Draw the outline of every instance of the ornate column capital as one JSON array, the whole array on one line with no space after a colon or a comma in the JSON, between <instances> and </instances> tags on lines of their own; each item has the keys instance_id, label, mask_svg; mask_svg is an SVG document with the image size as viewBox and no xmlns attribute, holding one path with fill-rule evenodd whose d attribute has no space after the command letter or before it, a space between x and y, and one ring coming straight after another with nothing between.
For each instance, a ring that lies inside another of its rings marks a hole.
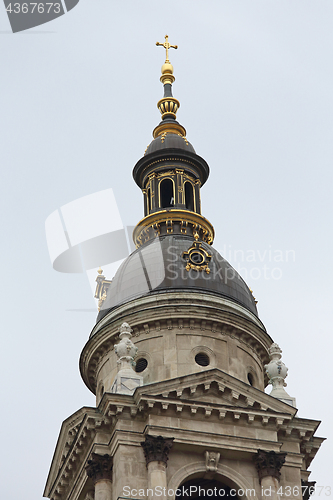
<instances>
[{"instance_id":1,"label":"ornate column capital","mask_svg":"<svg viewBox=\"0 0 333 500\"><path fill-rule=\"evenodd\" d=\"M153 461L161 461L166 464L168 459L168 455L173 443L174 438L164 438L161 436L154 437L156 436L145 435L145 441L140 443L143 449L145 455L146 461L146 465Z\"/></svg>"},{"instance_id":2,"label":"ornate column capital","mask_svg":"<svg viewBox=\"0 0 333 500\"><path fill-rule=\"evenodd\" d=\"M92 453L92 459L88 461L88 465L85 467L88 477L92 478L94 482L102 479L106 479L111 481L112 477L112 473L113 461L111 456L107 454L103 455L95 454L97 453Z\"/></svg>"},{"instance_id":3,"label":"ornate column capital","mask_svg":"<svg viewBox=\"0 0 333 500\"><path fill-rule=\"evenodd\" d=\"M285 462L285 458L287 454L283 452L279 453L272 451L267 452L259 449L257 453L253 458L258 474L260 483L264 477L270 476L280 480L280 470Z\"/></svg>"}]
</instances>

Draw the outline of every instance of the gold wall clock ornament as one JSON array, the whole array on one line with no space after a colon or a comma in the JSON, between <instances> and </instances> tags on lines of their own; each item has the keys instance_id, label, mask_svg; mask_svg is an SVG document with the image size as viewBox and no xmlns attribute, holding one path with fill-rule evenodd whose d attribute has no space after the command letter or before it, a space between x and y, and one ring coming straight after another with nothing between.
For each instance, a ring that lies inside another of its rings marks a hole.
<instances>
[{"instance_id":1,"label":"gold wall clock ornament","mask_svg":"<svg viewBox=\"0 0 333 500\"><path fill-rule=\"evenodd\" d=\"M192 245L187 251L183 252L182 256L185 260L187 264L186 266L186 270L189 271L193 269L197 271L205 271L208 275L210 272L209 263L212 257L212 255L207 252L203 247L202 249L202 243L198 241L199 236L198 233L194 233L195 240Z\"/></svg>"}]
</instances>

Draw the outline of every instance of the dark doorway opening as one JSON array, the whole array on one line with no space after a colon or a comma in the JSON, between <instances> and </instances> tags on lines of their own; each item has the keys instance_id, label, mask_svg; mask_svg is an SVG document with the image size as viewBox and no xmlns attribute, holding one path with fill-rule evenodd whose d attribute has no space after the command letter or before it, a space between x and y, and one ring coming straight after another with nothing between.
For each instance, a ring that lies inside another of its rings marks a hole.
<instances>
[{"instance_id":1,"label":"dark doorway opening","mask_svg":"<svg viewBox=\"0 0 333 500\"><path fill-rule=\"evenodd\" d=\"M188 499L195 500L239 500L236 489L228 486L222 482L212 479L196 478L185 482L179 488L178 494L175 499L182 500Z\"/></svg>"}]
</instances>

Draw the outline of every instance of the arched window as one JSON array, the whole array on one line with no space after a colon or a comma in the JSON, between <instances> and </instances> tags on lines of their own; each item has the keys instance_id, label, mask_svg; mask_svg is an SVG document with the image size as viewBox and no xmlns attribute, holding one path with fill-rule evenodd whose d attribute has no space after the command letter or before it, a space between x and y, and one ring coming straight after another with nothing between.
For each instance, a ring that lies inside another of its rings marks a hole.
<instances>
[{"instance_id":1,"label":"arched window","mask_svg":"<svg viewBox=\"0 0 333 500\"><path fill-rule=\"evenodd\" d=\"M160 184L160 196L161 208L166 208L175 206L174 205L174 194L173 183L171 179L164 179Z\"/></svg>"},{"instance_id":2,"label":"arched window","mask_svg":"<svg viewBox=\"0 0 333 500\"><path fill-rule=\"evenodd\" d=\"M186 182L185 185L185 204L187 209L193 211L194 211L194 197L192 184L190 182Z\"/></svg>"}]
</instances>

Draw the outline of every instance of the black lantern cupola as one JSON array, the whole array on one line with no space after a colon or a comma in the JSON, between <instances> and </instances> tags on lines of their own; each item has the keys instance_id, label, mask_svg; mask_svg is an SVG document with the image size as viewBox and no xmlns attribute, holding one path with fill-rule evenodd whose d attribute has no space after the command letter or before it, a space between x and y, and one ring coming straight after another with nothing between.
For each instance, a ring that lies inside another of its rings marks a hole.
<instances>
[{"instance_id":1,"label":"black lantern cupola","mask_svg":"<svg viewBox=\"0 0 333 500\"><path fill-rule=\"evenodd\" d=\"M186 130L176 119L176 114L180 106L179 101L172 96L172 85L175 80L168 52L170 48L178 48L168 43L168 36L165 36L165 43L156 43L166 48L166 60L162 67L162 74L160 79L164 87L164 97L158 101L157 106L161 113L162 120L153 131L153 140L147 148L143 157L138 161L133 170L133 177L144 194L144 218L139 222L134 231L133 238L137 247L157 236L174 233L191 236L198 235L199 239L212 245L214 237L214 229L210 222L201 215L200 188L207 180L209 173L209 167L205 160L196 154L194 149L186 137Z\"/></svg>"}]
</instances>

